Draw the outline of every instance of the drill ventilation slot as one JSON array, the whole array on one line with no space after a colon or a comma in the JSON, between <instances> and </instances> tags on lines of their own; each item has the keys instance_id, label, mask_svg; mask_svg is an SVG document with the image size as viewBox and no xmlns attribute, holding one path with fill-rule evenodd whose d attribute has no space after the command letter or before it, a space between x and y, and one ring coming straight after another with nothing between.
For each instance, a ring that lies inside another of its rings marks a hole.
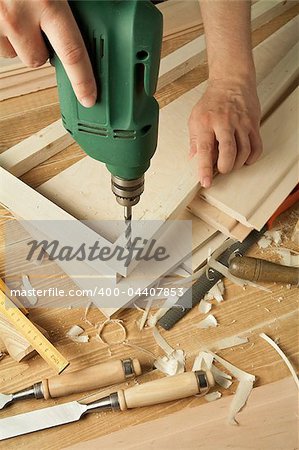
<instances>
[{"instance_id":1,"label":"drill ventilation slot","mask_svg":"<svg viewBox=\"0 0 299 450\"><path fill-rule=\"evenodd\" d=\"M119 139L135 139L136 137L136 131L134 130L113 130L113 137Z\"/></svg>"},{"instance_id":2,"label":"drill ventilation slot","mask_svg":"<svg viewBox=\"0 0 299 450\"><path fill-rule=\"evenodd\" d=\"M78 131L84 132L90 134L106 137L108 136L108 132L107 128L96 126L98 125L92 124L88 124L80 122L78 122Z\"/></svg>"}]
</instances>

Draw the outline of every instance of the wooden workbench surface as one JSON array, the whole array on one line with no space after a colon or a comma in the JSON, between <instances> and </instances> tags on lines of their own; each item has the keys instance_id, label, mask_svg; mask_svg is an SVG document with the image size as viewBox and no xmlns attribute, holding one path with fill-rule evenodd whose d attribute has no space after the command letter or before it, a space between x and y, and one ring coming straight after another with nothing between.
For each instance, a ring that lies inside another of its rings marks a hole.
<instances>
[{"instance_id":1,"label":"wooden workbench surface","mask_svg":"<svg viewBox=\"0 0 299 450\"><path fill-rule=\"evenodd\" d=\"M195 307L173 330L162 333L172 346L186 350L186 369L191 368L195 356L201 348L208 347L216 340L235 335L249 337L249 344L221 351L221 356L240 368L257 376L256 385L266 384L286 377L290 374L283 362L271 347L259 337L259 333L264 332L278 341L280 346L295 366L298 366L298 289L279 285L268 285L272 292L259 291L252 288L243 289L225 280L225 300L220 304L214 304L212 311L220 325L216 328L205 330L195 327L203 317ZM140 350L123 345L113 345L109 348L96 339L94 329L83 321L84 309L41 309L36 308L30 313L30 317L49 332L53 343L71 362L70 371L101 362L127 356L137 356L148 371L151 367L152 358ZM191 398L169 404L129 411L125 413L110 413L92 414L76 423L17 438L0 444L0 449L59 449L106 434L119 429L166 415L185 407L202 404L204 399ZM0 104L0 153L6 149L59 118L59 106L56 88L46 90L5 101ZM39 355L27 362L17 363L7 356L0 361L0 392L11 392L28 386L53 373ZM32 187L38 186L81 158L84 154L75 144L24 175L22 179ZM118 318L123 320L128 332L128 342L159 355L150 328L139 332L135 323L141 313L134 309L129 309L118 314ZM158 93L159 102L164 105L203 80L208 72L206 63ZM67 401L63 399L54 401L31 400L14 404L0 413L0 418ZM253 37L254 45L263 40L295 15L297 11L293 8L255 32ZM289 239L299 211L293 210L281 216L279 226L284 230L282 245L296 249ZM66 331L74 324L81 325L92 338L88 344L75 344L65 337ZM195 32L186 37L166 42L164 54L195 37ZM104 316L95 308L91 308L87 318L94 323L104 321ZM263 255L256 245L251 254L272 258L276 255L274 249L265 249ZM105 333L106 339L113 340L117 332L116 328L108 327ZM140 382L157 377L156 372L140 376ZM237 389L235 383L223 395L232 394ZM2 254L0 276L4 277L3 258ZM5 222L2 216L8 213L1 208L1 223ZM79 398L74 396L69 399Z\"/></svg>"}]
</instances>

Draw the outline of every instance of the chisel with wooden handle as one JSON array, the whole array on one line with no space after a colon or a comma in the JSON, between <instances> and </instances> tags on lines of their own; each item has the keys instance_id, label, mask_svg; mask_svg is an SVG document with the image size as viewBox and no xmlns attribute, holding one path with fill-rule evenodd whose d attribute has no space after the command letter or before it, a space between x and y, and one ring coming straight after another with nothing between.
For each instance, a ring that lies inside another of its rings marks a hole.
<instances>
[{"instance_id":1,"label":"chisel with wooden handle","mask_svg":"<svg viewBox=\"0 0 299 450\"><path fill-rule=\"evenodd\" d=\"M251 281L270 282L276 282L297 285L299 282L299 268L295 267L286 266L258 258L248 257L237 257L232 258L229 264L229 272L233 275L242 279Z\"/></svg>"},{"instance_id":2,"label":"chisel with wooden handle","mask_svg":"<svg viewBox=\"0 0 299 450\"><path fill-rule=\"evenodd\" d=\"M214 380L211 372L198 371L194 372L187 372L174 376L166 377L131 387L125 390L120 390L89 404L75 401L48 408L38 410L27 413L14 416L0 420L0 441L13 437L60 425L78 421L83 416L88 413L105 411L109 410L114 411L124 411L131 408L148 406L181 399L198 394L203 395L207 393L210 387L214 385Z\"/></svg>"},{"instance_id":3,"label":"chisel with wooden handle","mask_svg":"<svg viewBox=\"0 0 299 450\"><path fill-rule=\"evenodd\" d=\"M96 389L106 386L122 382L132 376L137 376L142 373L140 364L138 359L126 359L122 360L117 360L96 365L73 372L55 376L41 381L28 388L13 394L0 394L0 409L17 400L22 400L30 398L34 398L38 399L42 398L47 399L61 397Z\"/></svg>"}]
</instances>

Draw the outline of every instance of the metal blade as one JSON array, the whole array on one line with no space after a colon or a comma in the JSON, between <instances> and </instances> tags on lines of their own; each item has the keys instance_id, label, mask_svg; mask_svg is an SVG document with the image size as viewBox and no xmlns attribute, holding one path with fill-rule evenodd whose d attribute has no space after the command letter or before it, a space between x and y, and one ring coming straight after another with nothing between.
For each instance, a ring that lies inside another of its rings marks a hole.
<instances>
[{"instance_id":1,"label":"metal blade","mask_svg":"<svg viewBox=\"0 0 299 450\"><path fill-rule=\"evenodd\" d=\"M4 408L7 404L12 402L13 400L13 395L11 394L1 394L0 392L0 409Z\"/></svg>"},{"instance_id":2,"label":"metal blade","mask_svg":"<svg viewBox=\"0 0 299 450\"><path fill-rule=\"evenodd\" d=\"M13 416L0 420L0 440L4 440L10 438L48 428L76 421L78 421L87 409L87 406L79 403L75 401L48 408L41 409L18 415Z\"/></svg>"}]
</instances>

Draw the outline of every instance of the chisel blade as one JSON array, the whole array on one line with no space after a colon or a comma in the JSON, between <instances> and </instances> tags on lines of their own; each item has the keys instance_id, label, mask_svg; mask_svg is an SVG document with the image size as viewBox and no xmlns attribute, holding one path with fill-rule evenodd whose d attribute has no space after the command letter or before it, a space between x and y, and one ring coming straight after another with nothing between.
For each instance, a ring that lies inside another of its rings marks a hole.
<instances>
[{"instance_id":1,"label":"chisel blade","mask_svg":"<svg viewBox=\"0 0 299 450\"><path fill-rule=\"evenodd\" d=\"M73 422L78 421L87 410L87 406L75 401L56 406L37 410L22 414L8 417L0 420L0 440L3 440L33 432Z\"/></svg>"}]
</instances>

